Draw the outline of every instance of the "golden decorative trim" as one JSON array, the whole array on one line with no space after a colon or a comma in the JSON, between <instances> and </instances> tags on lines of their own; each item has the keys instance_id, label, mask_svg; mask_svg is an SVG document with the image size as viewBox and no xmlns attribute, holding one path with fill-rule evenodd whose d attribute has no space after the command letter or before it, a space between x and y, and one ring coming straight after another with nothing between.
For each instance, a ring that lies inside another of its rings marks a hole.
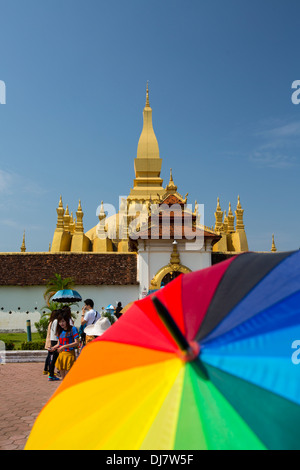
<instances>
[{"instance_id":1,"label":"golden decorative trim","mask_svg":"<svg viewBox=\"0 0 300 470\"><path fill-rule=\"evenodd\" d=\"M155 290L161 288L161 283L164 277L169 273L178 272L182 273L186 273L193 272L189 268L181 264L180 260L180 256L177 249L177 243L175 240L173 243L173 250L171 255L169 264L161 268L153 278L150 285L150 290Z\"/></svg>"}]
</instances>

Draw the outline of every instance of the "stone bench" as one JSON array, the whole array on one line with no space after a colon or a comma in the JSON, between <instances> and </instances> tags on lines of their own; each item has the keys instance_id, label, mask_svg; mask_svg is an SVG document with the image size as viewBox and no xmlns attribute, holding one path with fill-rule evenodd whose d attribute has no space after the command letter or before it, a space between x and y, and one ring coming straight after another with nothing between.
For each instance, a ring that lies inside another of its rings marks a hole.
<instances>
[{"instance_id":1,"label":"stone bench","mask_svg":"<svg viewBox=\"0 0 300 470\"><path fill-rule=\"evenodd\" d=\"M5 363L19 363L38 362L42 363L45 362L48 353L49 352L45 350L37 351L33 351L14 350L12 351L0 351L0 362Z\"/></svg>"}]
</instances>

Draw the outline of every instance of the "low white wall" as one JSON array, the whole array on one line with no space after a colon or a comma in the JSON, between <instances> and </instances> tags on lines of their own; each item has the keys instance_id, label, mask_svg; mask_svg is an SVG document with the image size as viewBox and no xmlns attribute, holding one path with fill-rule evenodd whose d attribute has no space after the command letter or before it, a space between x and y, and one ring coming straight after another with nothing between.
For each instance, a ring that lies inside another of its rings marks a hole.
<instances>
[{"instance_id":1,"label":"low white wall","mask_svg":"<svg viewBox=\"0 0 300 470\"><path fill-rule=\"evenodd\" d=\"M20 329L26 331L26 321L30 319L31 323L32 332L36 331L34 323L39 321L45 305L45 301L43 295L45 291L45 286L24 287L14 286L0 286L0 330L16 330ZM121 301L123 306L130 302L138 299L139 293L139 285L134 286L76 286L75 288L80 294L83 300L90 298L94 300L96 309L100 311L102 307L106 307L110 304L117 305L117 302ZM78 306L74 306L71 310L81 312L83 302L79 302ZM76 321L74 325L79 326L80 322L80 312Z\"/></svg>"},{"instance_id":2,"label":"low white wall","mask_svg":"<svg viewBox=\"0 0 300 470\"><path fill-rule=\"evenodd\" d=\"M30 287L8 286L0 286L0 330L6 330L21 329L26 331L26 321L31 320L32 331L36 331L33 323L39 321L41 312L45 303L43 296L46 287L38 286Z\"/></svg>"}]
</instances>

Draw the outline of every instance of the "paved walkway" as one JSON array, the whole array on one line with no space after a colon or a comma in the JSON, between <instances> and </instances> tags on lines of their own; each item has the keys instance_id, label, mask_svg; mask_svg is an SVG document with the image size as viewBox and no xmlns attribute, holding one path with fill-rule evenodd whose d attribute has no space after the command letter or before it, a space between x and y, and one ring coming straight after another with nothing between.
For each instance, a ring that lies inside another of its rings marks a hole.
<instances>
[{"instance_id":1,"label":"paved walkway","mask_svg":"<svg viewBox=\"0 0 300 470\"><path fill-rule=\"evenodd\" d=\"M35 420L42 408L47 402L57 388L60 382L48 382L47 376L43 376L43 363L17 363L0 365L0 450L23 450Z\"/></svg>"}]
</instances>

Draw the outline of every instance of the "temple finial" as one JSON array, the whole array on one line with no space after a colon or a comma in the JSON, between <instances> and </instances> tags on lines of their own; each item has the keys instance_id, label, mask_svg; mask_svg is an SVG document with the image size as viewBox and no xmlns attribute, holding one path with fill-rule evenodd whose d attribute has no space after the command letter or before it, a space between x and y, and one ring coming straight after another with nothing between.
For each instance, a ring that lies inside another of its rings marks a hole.
<instances>
[{"instance_id":1,"label":"temple finial","mask_svg":"<svg viewBox=\"0 0 300 470\"><path fill-rule=\"evenodd\" d=\"M172 170L170 167L170 178L169 183L166 188L167 191L171 191L175 192L177 191L177 187L174 182L172 174Z\"/></svg>"},{"instance_id":2,"label":"temple finial","mask_svg":"<svg viewBox=\"0 0 300 470\"><path fill-rule=\"evenodd\" d=\"M272 234L272 243L271 252L276 252L277 250L275 243L274 236L274 234Z\"/></svg>"},{"instance_id":3,"label":"temple finial","mask_svg":"<svg viewBox=\"0 0 300 470\"><path fill-rule=\"evenodd\" d=\"M98 218L99 217L100 222L107 217L106 216L104 209L103 201L101 201L101 205L99 214Z\"/></svg>"},{"instance_id":4,"label":"temple finial","mask_svg":"<svg viewBox=\"0 0 300 470\"><path fill-rule=\"evenodd\" d=\"M231 204L229 201L229 206L227 218L228 222L228 226L227 229L228 233L230 233L234 232L234 216L232 212Z\"/></svg>"},{"instance_id":5,"label":"temple finial","mask_svg":"<svg viewBox=\"0 0 300 470\"><path fill-rule=\"evenodd\" d=\"M64 219L63 221L64 212L65 212L63 207L62 196L60 196L59 204L57 210L56 208L57 216L57 229L60 231L62 231L64 226Z\"/></svg>"},{"instance_id":6,"label":"temple finial","mask_svg":"<svg viewBox=\"0 0 300 470\"><path fill-rule=\"evenodd\" d=\"M174 266L175 265L180 265L180 256L177 247L178 244L176 240L174 240L172 244L173 248L172 255L171 253L170 260L170 264Z\"/></svg>"},{"instance_id":7,"label":"temple finial","mask_svg":"<svg viewBox=\"0 0 300 470\"><path fill-rule=\"evenodd\" d=\"M241 204L240 200L240 196L238 196L238 201L235 213L236 217L236 230L239 231L243 230L244 232L245 226L244 228L243 218L244 208L243 210Z\"/></svg>"},{"instance_id":8,"label":"temple finial","mask_svg":"<svg viewBox=\"0 0 300 470\"><path fill-rule=\"evenodd\" d=\"M79 200L79 203L78 208L76 214L77 218L76 221L75 232L83 233L84 232L83 223L83 214L84 216L81 205L81 200Z\"/></svg>"},{"instance_id":9,"label":"temple finial","mask_svg":"<svg viewBox=\"0 0 300 470\"><path fill-rule=\"evenodd\" d=\"M215 231L219 232L222 230L223 226L223 212L221 209L219 196L217 199L217 206L215 214Z\"/></svg>"},{"instance_id":10,"label":"temple finial","mask_svg":"<svg viewBox=\"0 0 300 470\"><path fill-rule=\"evenodd\" d=\"M21 252L24 253L26 252L25 237L25 231L24 229L23 238L23 239L21 247Z\"/></svg>"},{"instance_id":11,"label":"temple finial","mask_svg":"<svg viewBox=\"0 0 300 470\"><path fill-rule=\"evenodd\" d=\"M150 107L149 98L149 83L147 80L146 95L146 107Z\"/></svg>"},{"instance_id":12,"label":"temple finial","mask_svg":"<svg viewBox=\"0 0 300 470\"><path fill-rule=\"evenodd\" d=\"M71 217L70 217L68 205L67 204L66 209L63 217L64 221L64 230L68 232L69 230L70 232L70 229Z\"/></svg>"}]
</instances>

